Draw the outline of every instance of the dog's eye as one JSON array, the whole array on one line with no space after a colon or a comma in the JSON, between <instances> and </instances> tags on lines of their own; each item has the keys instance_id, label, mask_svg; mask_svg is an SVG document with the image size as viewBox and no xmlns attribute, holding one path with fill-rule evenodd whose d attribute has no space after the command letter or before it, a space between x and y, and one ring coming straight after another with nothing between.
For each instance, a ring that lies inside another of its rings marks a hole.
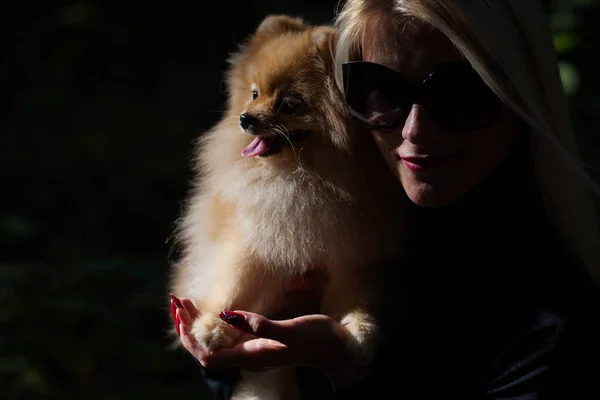
<instances>
[{"instance_id":1,"label":"dog's eye","mask_svg":"<svg viewBox=\"0 0 600 400\"><path fill-rule=\"evenodd\" d=\"M256 100L258 98L259 94L258 90L254 89L253 91L252 89L252 96L253 100Z\"/></svg>"}]
</instances>

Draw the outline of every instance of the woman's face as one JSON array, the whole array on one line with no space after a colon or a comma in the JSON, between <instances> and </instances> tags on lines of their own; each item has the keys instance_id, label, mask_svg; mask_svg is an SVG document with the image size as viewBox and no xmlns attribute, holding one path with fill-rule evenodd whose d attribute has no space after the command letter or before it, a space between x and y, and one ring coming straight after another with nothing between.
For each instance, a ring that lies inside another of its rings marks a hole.
<instances>
[{"instance_id":1,"label":"woman's face","mask_svg":"<svg viewBox=\"0 0 600 400\"><path fill-rule=\"evenodd\" d=\"M383 131L371 131L380 150L389 166L400 181L410 199L416 204L423 207L443 207L451 204L462 197L500 165L511 150L518 127L518 119L503 106L502 116L491 125L479 130L466 132L453 131L439 125L431 116L426 108L418 102L412 106L405 122L395 129ZM462 61L461 57L448 38L424 22L406 21L381 21L377 24L371 24L365 33L362 42L364 60L384 65L401 73L415 84L419 83L435 69L444 63Z\"/></svg>"}]
</instances>

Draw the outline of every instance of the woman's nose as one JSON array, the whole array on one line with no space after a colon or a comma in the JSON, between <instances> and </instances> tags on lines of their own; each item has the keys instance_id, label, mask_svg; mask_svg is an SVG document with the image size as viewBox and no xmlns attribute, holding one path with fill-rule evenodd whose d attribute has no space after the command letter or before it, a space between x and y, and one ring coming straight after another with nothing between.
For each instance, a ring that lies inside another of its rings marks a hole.
<instances>
[{"instance_id":1,"label":"woman's nose","mask_svg":"<svg viewBox=\"0 0 600 400\"><path fill-rule=\"evenodd\" d=\"M442 134L441 129L435 121L430 116L425 108L418 104L414 104L402 128L402 138L414 144L421 144L434 140Z\"/></svg>"}]
</instances>

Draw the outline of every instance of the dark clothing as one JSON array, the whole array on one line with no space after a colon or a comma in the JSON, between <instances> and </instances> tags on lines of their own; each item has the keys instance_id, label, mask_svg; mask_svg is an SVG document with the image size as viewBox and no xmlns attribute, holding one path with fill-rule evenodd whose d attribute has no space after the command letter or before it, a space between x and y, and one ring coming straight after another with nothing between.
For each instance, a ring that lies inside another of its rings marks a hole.
<instances>
[{"instance_id":1,"label":"dark clothing","mask_svg":"<svg viewBox=\"0 0 600 400\"><path fill-rule=\"evenodd\" d=\"M551 225L528 180L529 167L522 151L512 157L497 171L456 204L442 209L425 209L411 205L411 218L408 268L400 267L395 271L400 307L387 311L383 323L387 338L374 367L373 377L333 394L322 374L306 368L298 370L304 399L339 398L371 399L385 395L393 398L420 399L434 398L539 400L546 399L600 399L600 322L600 303L598 294L591 280L575 258L571 256ZM224 381L211 380L215 388Z\"/></svg>"}]
</instances>

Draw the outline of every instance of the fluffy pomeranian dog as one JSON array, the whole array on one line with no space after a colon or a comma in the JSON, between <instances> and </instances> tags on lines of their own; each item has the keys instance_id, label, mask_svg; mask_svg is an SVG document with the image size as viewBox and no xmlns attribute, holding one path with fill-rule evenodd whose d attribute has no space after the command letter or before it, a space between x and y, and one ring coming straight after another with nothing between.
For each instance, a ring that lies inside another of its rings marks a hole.
<instances>
[{"instance_id":1,"label":"fluffy pomeranian dog","mask_svg":"<svg viewBox=\"0 0 600 400\"><path fill-rule=\"evenodd\" d=\"M344 328L348 346L358 363L369 362L375 354L380 335L376 311L382 299L381 281L390 262L401 258L400 237L403 226L400 187L385 164L371 137L363 132L352 133L343 95L335 84L333 66L334 29L327 26L310 26L300 19L282 15L272 15L265 18L253 34L232 57L226 77L228 96L227 110L218 124L199 138L196 155L194 183L176 234L181 253L172 270L171 291L177 296L192 299L202 314L193 324L192 332L201 345L209 349L232 346L240 333L217 317L220 311L241 309L269 316L281 311L283 294L291 278L309 270L322 269L327 275L326 287L320 301L320 311L340 321ZM264 372L243 371L233 398L274 399L299 398L290 367Z\"/></svg>"}]
</instances>

